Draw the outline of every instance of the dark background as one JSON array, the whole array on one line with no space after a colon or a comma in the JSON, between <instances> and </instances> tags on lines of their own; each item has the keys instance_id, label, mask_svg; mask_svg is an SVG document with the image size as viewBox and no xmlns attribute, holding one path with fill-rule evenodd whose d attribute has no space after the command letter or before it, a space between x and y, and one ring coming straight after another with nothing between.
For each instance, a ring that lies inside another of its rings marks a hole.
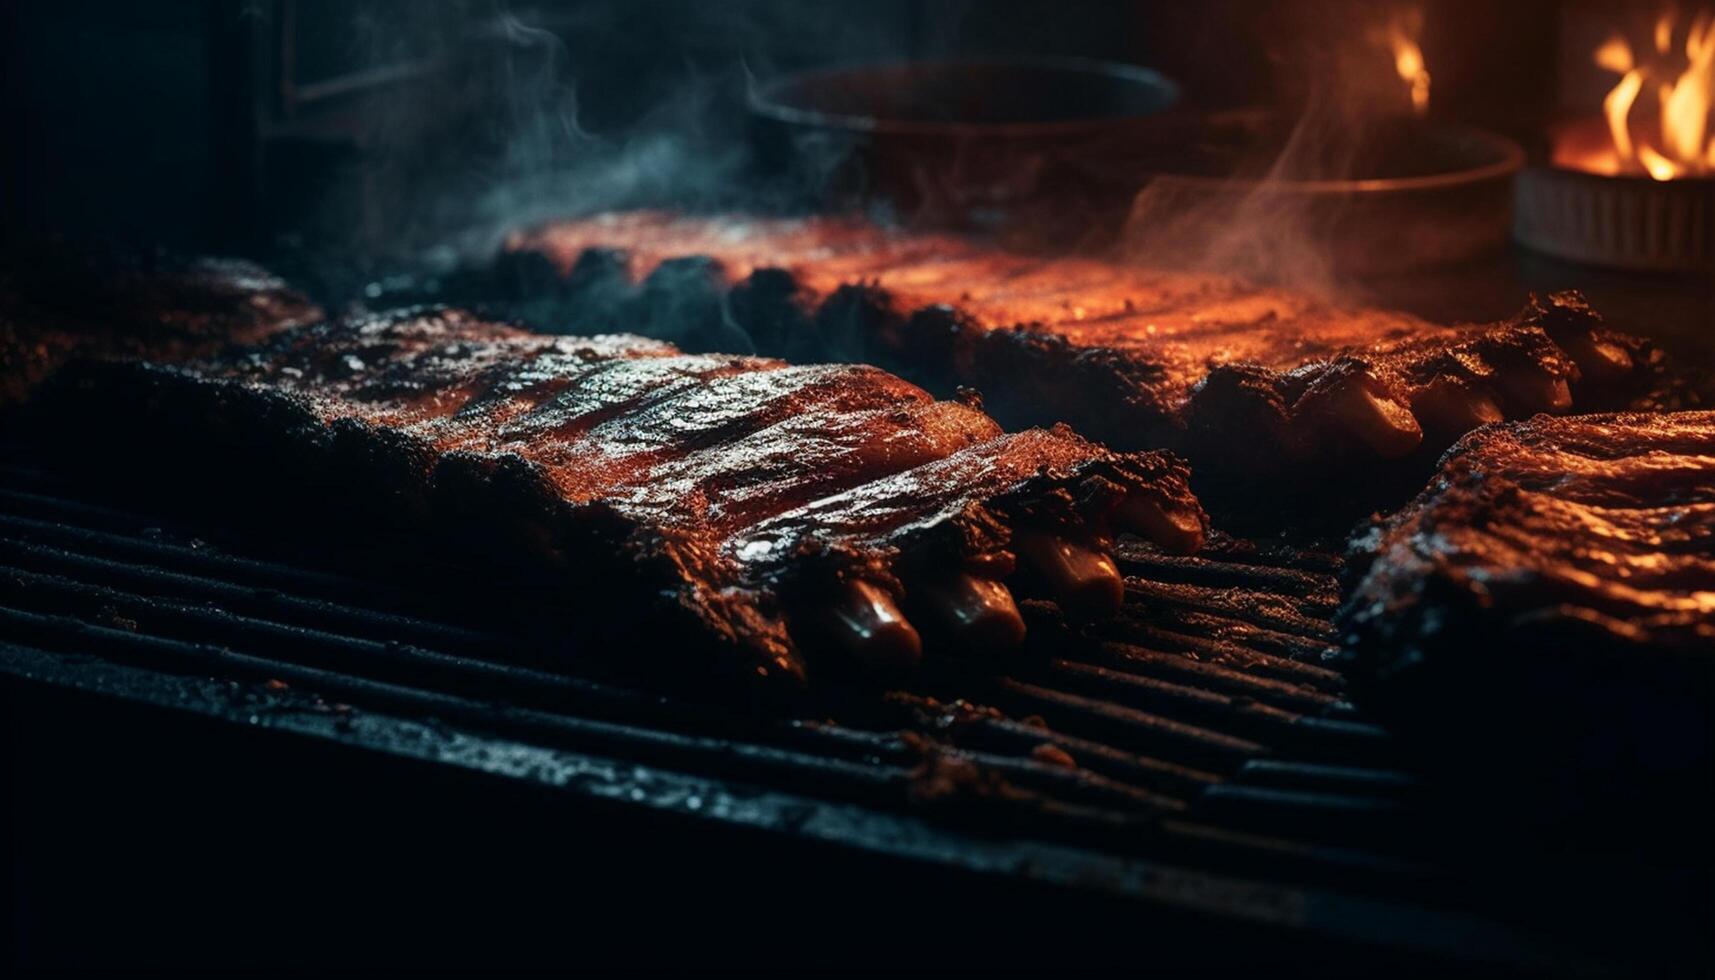
<instances>
[{"instance_id":1,"label":"dark background","mask_svg":"<svg viewBox=\"0 0 1715 980\"><path fill-rule=\"evenodd\" d=\"M563 215L632 205L744 206L758 203L743 101L749 85L808 67L920 57L1024 54L1088 56L1152 66L1179 82L1191 109L1270 106L1296 114L1365 41L1365 32L1399 10L1422 10L1421 42L1433 79L1430 115L1510 134L1540 160L1546 127L1575 109L1588 113L1610 79L1590 67L1591 39L1619 26L1646 33L1656 2L1428 0L1420 5L1314 0L1288 3L1019 0L830 4L772 0L576 0L526 3L503 0L20 0L0 6L6 140L0 140L0 201L6 234L95 236L258 256L298 278L334 280L355 291L399 269L446 269L490 255L507 230ZM1358 297L1446 321L1501 319L1520 308L1528 293L1580 288L1619 325L1660 338L1681 355L1715 362L1715 277L1624 274L1565 265L1514 248L1480 263L1367 285Z\"/></svg>"},{"instance_id":2,"label":"dark background","mask_svg":"<svg viewBox=\"0 0 1715 980\"><path fill-rule=\"evenodd\" d=\"M1095 3L1062 0L833 4L762 0L715 3L663 0L532 3L372 0L24 0L6 5L2 30L9 140L5 140L5 209L14 227L118 235L195 247L255 249L296 233L331 240L360 235L371 248L432 239L460 222L456 199L587 158L594 152L660 133L694 133L700 147L733 148L733 120L747 80L825 64L946 55L1083 55L1151 66L1182 82L1188 101L1205 108L1294 103L1328 62L1329 49L1350 42L1386 5L1318 2ZM1433 112L1530 137L1553 112L1560 5L1540 0L1502 4L1464 1L1430 4L1421 38L1435 78Z\"/></svg>"}]
</instances>

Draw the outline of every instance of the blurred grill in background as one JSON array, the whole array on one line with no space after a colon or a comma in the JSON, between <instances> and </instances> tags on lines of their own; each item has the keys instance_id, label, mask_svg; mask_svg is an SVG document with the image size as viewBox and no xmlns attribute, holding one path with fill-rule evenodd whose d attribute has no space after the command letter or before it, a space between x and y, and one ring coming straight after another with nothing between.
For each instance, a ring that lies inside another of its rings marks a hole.
<instances>
[{"instance_id":1,"label":"blurred grill in background","mask_svg":"<svg viewBox=\"0 0 1715 980\"><path fill-rule=\"evenodd\" d=\"M11 131L30 134L6 152L8 206L29 228L94 232L192 247L287 253L347 289L352 280L440 270L490 252L508 229L569 213L636 204L697 206L799 203L811 188L759 181L749 95L793 74L841 65L943 58L1074 57L1148 66L1180 84L1183 108L1206 116L1261 107L1293 120L1328 94L1334 40L1349 44L1362 26L1389 22L1369 4L1319 3L1259 11L1254 4L1092 4L1071 15L1054 4L1016 0L991 4L881 2L846 11L758 0L714 7L678 2L501 4L492 0L411 4L259 0L151 6L85 0L15 5L5 13ZM1589 105L1587 95L1604 77L1581 48L1605 23L1651 21L1655 6L1538 2L1498 5L1447 0L1389 9L1415 12L1416 37L1433 82L1426 115L1510 137L1542 160L1557 123ZM1519 290L1583 289L1603 309L1643 311L1690 340L1712 302L1700 281L1644 291L1628 280L1522 252L1465 263L1448 276L1381 277L1368 285L1390 303L1444 321L1498 319L1517 307Z\"/></svg>"}]
</instances>

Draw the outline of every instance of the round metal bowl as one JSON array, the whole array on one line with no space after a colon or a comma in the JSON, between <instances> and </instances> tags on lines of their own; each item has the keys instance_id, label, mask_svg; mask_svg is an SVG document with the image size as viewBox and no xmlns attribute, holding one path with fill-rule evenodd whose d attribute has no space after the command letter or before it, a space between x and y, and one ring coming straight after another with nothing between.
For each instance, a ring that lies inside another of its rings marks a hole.
<instances>
[{"instance_id":1,"label":"round metal bowl","mask_svg":"<svg viewBox=\"0 0 1715 980\"><path fill-rule=\"evenodd\" d=\"M1546 255L1583 264L1623 269L1670 272L1715 269L1715 179L1692 177L1659 182L1645 177L1600 175L1545 166L1532 166L1519 176L1515 237L1522 245Z\"/></svg>"},{"instance_id":2,"label":"round metal bowl","mask_svg":"<svg viewBox=\"0 0 1715 980\"><path fill-rule=\"evenodd\" d=\"M1621 269L1667 272L1715 270L1715 177L1683 176L1661 182L1642 175L1593 173L1579 167L1610 148L1606 121L1590 117L1565 124L1553 133L1555 151L1546 164L1533 165L1519 175L1514 234L1519 243L1542 254L1579 263Z\"/></svg>"},{"instance_id":3,"label":"round metal bowl","mask_svg":"<svg viewBox=\"0 0 1715 980\"><path fill-rule=\"evenodd\" d=\"M1477 129L1407 120L1373 124L1340 164L1354 175L1343 179L1300 178L1278 156L1268 172L1254 177L1209 176L1197 173L1168 173L1155 177L1134 205L1128 231L1169 250L1194 250L1213 241L1243 241L1246 254L1276 261L1307 254L1337 274L1376 276L1468 261L1502 249L1511 233L1514 177L1525 164L1524 152L1513 140ZM1210 163L1207 154L1199 166L1229 166ZM1267 268L1235 270L1268 274Z\"/></svg>"},{"instance_id":4,"label":"round metal bowl","mask_svg":"<svg viewBox=\"0 0 1715 980\"><path fill-rule=\"evenodd\" d=\"M781 78L754 88L749 99L762 161L772 171L788 174L816 204L843 206L884 204L903 220L942 226L984 226L1085 213L1122 211L1147 172L1136 163L1137 148L1148 145L1151 120L1178 102L1178 87L1150 69L1078 58L925 62L840 68Z\"/></svg>"}]
</instances>

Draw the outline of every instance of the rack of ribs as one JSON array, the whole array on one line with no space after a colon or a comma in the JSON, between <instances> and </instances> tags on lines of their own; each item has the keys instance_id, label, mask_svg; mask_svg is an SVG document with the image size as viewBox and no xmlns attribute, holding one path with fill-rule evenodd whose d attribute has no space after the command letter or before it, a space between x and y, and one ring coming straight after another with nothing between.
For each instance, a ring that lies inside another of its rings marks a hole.
<instances>
[{"instance_id":1,"label":"rack of ribs","mask_svg":"<svg viewBox=\"0 0 1715 980\"><path fill-rule=\"evenodd\" d=\"M1068 423L1095 439L1120 448L1170 448L1188 457L1201 473L1324 479L1324 464L1432 455L1480 424L1548 412L1621 408L1647 385L1656 365L1643 341L1611 329L1574 293L1533 302L1509 322L1446 328L1403 313L1339 307L1302 293L1213 276L1153 270L1096 259L1011 254L961 237L893 231L866 221L840 218L773 219L627 212L556 223L512 236L500 262L504 275L520 277L526 295L546 290L564 314L582 324L622 316L697 348L731 349L747 340L763 353L786 358L864 360L891 368L938 391L966 386L982 391L985 407L1006 425Z\"/></svg>"},{"instance_id":2,"label":"rack of ribs","mask_svg":"<svg viewBox=\"0 0 1715 980\"><path fill-rule=\"evenodd\" d=\"M1009 433L968 403L940 400L883 370L861 365L798 365L746 355L686 355L670 345L633 336L549 337L494 323L451 309L420 309L288 329L254 345L173 364L110 360L68 366L37 395L35 413L89 460L91 446L130 447L156 472L191 468L230 487L233 474L297 488L286 500L329 499L344 509L362 504L424 542L474 550L502 567L529 563L583 610L639 625L639 637L698 636L730 651L741 673L797 679L822 669L894 674L918 660L924 641L994 649L1019 642L1025 628L1009 587L1015 569L1078 615L1100 616L1118 609L1124 587L1109 551L1116 531L1133 531L1179 553L1197 549L1207 520L1187 487L1187 467L1165 452L1111 453L1062 426Z\"/></svg>"},{"instance_id":3,"label":"rack of ribs","mask_svg":"<svg viewBox=\"0 0 1715 980\"><path fill-rule=\"evenodd\" d=\"M1361 572L1340 618L1377 706L1395 716L1402 735L1422 734L1432 756L1456 755L1452 738L1464 731L1483 744L1462 758L1504 759L1504 782L1598 778L1629 786L1648 773L1696 771L1707 785L1715 678L1715 411L1548 417L1490 427L1467 436L1449 452L1433 482L1407 507L1370 525L1354 540L1353 563Z\"/></svg>"},{"instance_id":4,"label":"rack of ribs","mask_svg":"<svg viewBox=\"0 0 1715 980\"><path fill-rule=\"evenodd\" d=\"M246 260L181 255L161 250L142 251L82 245L51 239L13 245L0 254L0 407L17 404L57 367L77 356L132 356L187 357L209 353L228 343L253 343L282 328L318 322L325 315L311 300L268 271Z\"/></svg>"}]
</instances>

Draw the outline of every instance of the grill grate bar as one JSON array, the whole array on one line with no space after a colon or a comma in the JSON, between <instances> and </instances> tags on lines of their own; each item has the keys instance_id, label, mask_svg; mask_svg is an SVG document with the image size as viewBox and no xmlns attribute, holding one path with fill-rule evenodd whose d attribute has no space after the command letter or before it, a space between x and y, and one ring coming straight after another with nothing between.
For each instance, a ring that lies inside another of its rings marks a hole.
<instances>
[{"instance_id":1,"label":"grill grate bar","mask_svg":"<svg viewBox=\"0 0 1715 980\"><path fill-rule=\"evenodd\" d=\"M1184 756L1187 765L1202 765L1225 769L1233 768L1249 758L1264 754L1268 751L1261 743L1179 721L1132 707L1053 689L1005 676L993 682L992 689L1007 700L1022 704L1032 713L1039 713L1052 724L1080 734L1087 726L1098 725L1124 733L1129 741L1149 744L1163 751Z\"/></svg>"},{"instance_id":2,"label":"grill grate bar","mask_svg":"<svg viewBox=\"0 0 1715 980\"><path fill-rule=\"evenodd\" d=\"M427 670L485 690L527 696L532 693L560 698L588 694L600 688L572 677L452 655L396 641L381 641L329 631L323 628L244 615L215 606L155 598L55 575L0 566L0 594L29 601L32 607L49 605L71 616L93 609L110 621L123 621L132 629L144 621L151 630L191 634L186 641L248 640L267 647L299 651L321 650L333 655L344 669L367 667L392 672L415 673Z\"/></svg>"},{"instance_id":3,"label":"grill grate bar","mask_svg":"<svg viewBox=\"0 0 1715 980\"><path fill-rule=\"evenodd\" d=\"M1110 630L1119 640L1151 650L1173 652L1204 662L1257 673L1262 676L1309 685L1330 693L1342 692L1345 686L1345 678L1331 669L1253 649L1242 644L1149 625L1127 614L1115 622Z\"/></svg>"},{"instance_id":4,"label":"grill grate bar","mask_svg":"<svg viewBox=\"0 0 1715 980\"><path fill-rule=\"evenodd\" d=\"M254 611L263 616L294 621L308 619L362 635L377 635L392 639L406 638L443 647L492 652L497 639L491 634L399 614L317 598L299 596L271 587L237 585L223 579L187 573L154 565L135 564L25 541L0 533L0 556L29 568L67 575L80 581L107 584L123 588L147 589L152 595L218 603L229 609Z\"/></svg>"},{"instance_id":5,"label":"grill grate bar","mask_svg":"<svg viewBox=\"0 0 1715 980\"><path fill-rule=\"evenodd\" d=\"M354 637L313 626L282 623L209 606L155 598L47 574L0 566L0 594L22 605L74 615L93 608L110 621L186 642L230 644L285 654L287 659L414 684L432 681L511 702L564 709L573 698L584 711L612 708L611 704L591 705L592 695L611 702L611 692L559 674L509 667L405 644ZM682 708L669 702L633 697L621 701L627 715L641 716L654 724L674 724ZM1157 794L1154 788L1134 787L1139 794ZM1206 693L1205 698L1220 701L1222 696Z\"/></svg>"},{"instance_id":6,"label":"grill grate bar","mask_svg":"<svg viewBox=\"0 0 1715 980\"><path fill-rule=\"evenodd\" d=\"M1338 581L1328 572L1220 560L1206 557L1165 555L1133 547L1121 547L1116 554L1117 565L1126 575L1153 582L1177 583L1214 588L1245 588L1265 591L1273 595L1295 597L1300 611L1309 616L1331 615L1339 603Z\"/></svg>"},{"instance_id":7,"label":"grill grate bar","mask_svg":"<svg viewBox=\"0 0 1715 980\"><path fill-rule=\"evenodd\" d=\"M0 640L0 669L37 679L58 677L93 691L149 693L155 703L171 706L199 704L214 714L257 725L323 734L344 731L368 746L575 788L600 797L673 807L744 824L827 836L886 852L930 857L977 870L1000 870L1010 874L1040 870L1051 880L1072 883L1111 873L1144 874L1142 891L1128 885L1122 890L1179 903L1187 886L1205 897L1195 907L1236 912L1219 895L1237 898L1269 892L1300 901L1307 888L1339 888L1341 892L1309 893L1322 902L1337 895L1396 893L1401 880L1417 885L1441 881L1421 864L1350 849L1211 827L1191 820L1165 819L1037 798L1025 791L986 801L989 818L1004 811L1008 830L1026 834L1051 819L1075 831L1071 847L1012 834L935 837L915 816L891 820L876 811L802 795L780 796L739 784L723 784L719 775L694 776L596 757L564 757L545 746L501 741L444 727L432 717L423 723L400 723L362 708L347 710L285 687L245 688L230 679L170 681L157 673L82 654L64 656ZM1122 852L1151 844L1167 875L1090 848L1109 845ZM965 805L937 809L933 799L917 805L924 817L968 815ZM987 862L979 852L991 846L1001 864ZM1076 855L1089 855L1061 868L1055 862ZM1410 914L1434 918L1438 912L1412 909ZM1220 885L1221 874L1234 875L1232 884ZM1292 884L1267 885L1271 878ZM1324 925L1340 925L1338 915Z\"/></svg>"},{"instance_id":8,"label":"grill grate bar","mask_svg":"<svg viewBox=\"0 0 1715 980\"><path fill-rule=\"evenodd\" d=\"M903 788L909 774L901 767L852 762L822 754L810 754L716 737L690 735L472 699L249 654L206 643L189 643L95 624L73 617L46 615L0 605L0 623L10 632L54 649L72 638L83 648L130 662L160 663L221 675L239 674L258 681L281 683L329 698L406 710L416 716L426 715L587 748L594 747L695 765L701 771L754 777L775 770L801 786L803 780L820 777L826 788Z\"/></svg>"},{"instance_id":9,"label":"grill grate bar","mask_svg":"<svg viewBox=\"0 0 1715 980\"><path fill-rule=\"evenodd\" d=\"M405 594L378 586L374 581L334 574L287 564L233 556L225 553L172 541L156 534L123 534L55 521L0 514L0 530L28 539L53 541L67 547L90 547L105 553L167 567L171 566L215 576L240 584L277 588L304 594L343 599L361 597L401 606L409 604ZM16 494L0 489L0 502Z\"/></svg>"},{"instance_id":10,"label":"grill grate bar","mask_svg":"<svg viewBox=\"0 0 1715 980\"><path fill-rule=\"evenodd\" d=\"M209 644L192 644L95 625L74 617L51 616L0 606L0 631L43 649L75 648L119 662L167 666L170 671L248 680L316 694L320 710L339 715L354 703L569 748L610 753L619 758L686 767L707 776L745 779L847 799L902 805L935 779L920 780L912 769L870 756L854 761L722 738L680 734L480 701L251 655ZM1160 852L1185 858L1188 846L1208 866L1244 871L1341 880L1355 868L1376 871L1412 866L1377 855L1254 834L1222 837L1159 824L1154 813L1181 809L1163 798L1131 793L1115 784L1039 767L1019 767L1014 760L952 755L976 768L994 763L1029 776L1034 784L1064 791L1069 784L1081 791L1068 800L1023 787L980 798L1031 829L1087 842L1094 832L1110 847L1140 853ZM962 804L945 811L965 814L969 808ZM1115 796L1129 805L1114 808Z\"/></svg>"},{"instance_id":11,"label":"grill grate bar","mask_svg":"<svg viewBox=\"0 0 1715 980\"><path fill-rule=\"evenodd\" d=\"M462 678L466 683L478 683L480 689L487 689L496 677L516 683L518 688L510 695L528 701L540 700L541 690L552 690L565 686L564 679L559 674L519 672L517 668L512 668L515 676L507 678L504 668L489 665L486 661L476 660L457 665L457 669L465 672ZM126 573L132 576L131 580L146 584L150 575L165 571L156 566L126 566L108 559L87 558L94 571ZM288 611L310 613L334 612L349 622L351 617L363 615L353 607L335 604L318 605L313 602L287 605ZM1088 744L1081 748L1083 755L1103 755L1140 758L1130 746L1112 747L1110 752L1092 751ZM62 569L66 563L75 563L79 559L62 549L58 551L36 550L36 557L48 556L58 560ZM404 662L400 668L408 674L428 666L421 661L411 662L412 651L403 651ZM227 597L233 596L235 589L238 599L254 598L255 592L246 592L243 587L231 587L226 590L216 590L217 594ZM1196 668L1197 662L1169 655L1155 657L1156 662L1176 662ZM488 636L470 631L455 631L449 634L460 639ZM277 619L278 608L265 609L264 619ZM492 655L495 643L477 643L485 653ZM191 577L190 584L200 586L209 581L204 577ZM416 622L407 618L401 617L386 622L402 624ZM318 620L312 624L318 629L329 630L329 624ZM358 629L359 633L379 634L386 629ZM20 548L41 548L36 546L14 542ZM1230 670L1229 675L1234 678L1246 676ZM659 717L659 712L648 712L646 717ZM486 677L471 677L472 672L486 674ZM91 572L90 566L73 570ZM170 575L182 575L185 573L165 572ZM1287 689L1287 685L1276 685L1276 688ZM1160 786L1147 786L1152 790ZM200 558L202 553L194 553Z\"/></svg>"},{"instance_id":12,"label":"grill grate bar","mask_svg":"<svg viewBox=\"0 0 1715 980\"><path fill-rule=\"evenodd\" d=\"M1268 734L1295 723L1301 715L1268 704L1215 691L1060 658L1049 661L1047 671L1063 687L1120 695L1115 699L1177 718L1200 719L1207 724L1228 724L1266 743Z\"/></svg>"},{"instance_id":13,"label":"grill grate bar","mask_svg":"<svg viewBox=\"0 0 1715 980\"><path fill-rule=\"evenodd\" d=\"M58 498L35 488L0 492L0 589L0 629L48 648L93 652L174 672L236 675L347 701L440 718L555 744L584 746L782 786L812 785L841 798L885 799L957 815L1000 812L1050 835L1102 835L1119 850L1196 847L1202 860L1255 871L1258 851L1295 874L1352 863L1306 836L1301 842L1269 839L1268 821L1291 824L1281 813L1336 814L1378 809L1376 782L1272 759L1272 740L1313 712L1340 718L1345 710L1324 669L1251 650L1247 655L1284 677L1190 659L1183 653L1139 649L1114 640L1080 639L1044 604L1032 603L1033 645L1058 651L1042 675L998 680L972 664L942 673L942 682L1024 710L1015 718L989 708L949 727L946 706L918 691L895 691L881 704L838 706L842 722L763 722L715 705L684 701L518 663L517 640L399 612L417 600L343 576L232 556L155 532L149 518ZM1124 661L1132 681L1166 696L1148 712L1062 689L1123 672ZM1162 830L1162 814L1194 814L1255 837L1224 838ZM1150 596L1154 608L1209 614L1209 594ZM1022 715L1040 710L1057 724L1051 728ZM573 663L572 651L559 651L558 663Z\"/></svg>"},{"instance_id":14,"label":"grill grate bar","mask_svg":"<svg viewBox=\"0 0 1715 980\"><path fill-rule=\"evenodd\" d=\"M1010 784L1041 792L1055 799L1152 811L1182 813L1188 808L1186 801L1135 786L1090 770L1032 758L953 748L937 749L948 758L971 763L985 771L1003 776Z\"/></svg>"},{"instance_id":15,"label":"grill grate bar","mask_svg":"<svg viewBox=\"0 0 1715 980\"><path fill-rule=\"evenodd\" d=\"M1221 777L1211 772L1120 749L1109 744L1077 736L962 705L947 705L911 692L897 691L887 694L890 701L909 710L916 727L957 744L1027 755L1039 752L1045 744L1069 756L1080 765L1145 788L1156 789L1169 795L1184 796L1200 793L1204 787L1220 781Z\"/></svg>"},{"instance_id":16,"label":"grill grate bar","mask_svg":"<svg viewBox=\"0 0 1715 980\"><path fill-rule=\"evenodd\" d=\"M1260 654L1298 663L1315 663L1337 653L1338 648L1323 639L1312 639L1255 626L1242 619L1207 612L1195 607L1171 604L1158 599L1145 601L1122 612L1117 622L1123 629L1150 626L1219 641L1231 642Z\"/></svg>"},{"instance_id":17,"label":"grill grate bar","mask_svg":"<svg viewBox=\"0 0 1715 980\"><path fill-rule=\"evenodd\" d=\"M1393 796L1411 793L1419 787L1419 781L1410 774L1397 770L1265 758L1248 760L1234 776L1234 781L1254 785L1302 789L1329 789L1340 792L1352 792L1361 788L1367 794Z\"/></svg>"},{"instance_id":18,"label":"grill grate bar","mask_svg":"<svg viewBox=\"0 0 1715 980\"><path fill-rule=\"evenodd\" d=\"M1353 712L1352 706L1337 695L1308 684L1245 671L1131 644L1104 642L1091 647L1089 660L1122 672L1173 679L1205 689L1248 698L1310 714L1348 715Z\"/></svg>"},{"instance_id":19,"label":"grill grate bar","mask_svg":"<svg viewBox=\"0 0 1715 980\"><path fill-rule=\"evenodd\" d=\"M670 728L693 724L705 728L734 720L728 715L660 696L561 674L453 655L414 645L349 636L309 626L282 623L231 613L223 609L156 599L54 576L0 566L0 596L35 610L52 609L74 621L100 625L89 612L131 631L144 629L155 638L200 646L237 644L252 654L268 653L272 661L418 686L433 683L511 704L529 705L562 712L572 710ZM823 752L853 738L833 738L838 729L831 727L796 735L798 741L819 742ZM914 756L894 734L890 754L908 763ZM864 747L872 755L880 753L885 741L872 739Z\"/></svg>"},{"instance_id":20,"label":"grill grate bar","mask_svg":"<svg viewBox=\"0 0 1715 980\"><path fill-rule=\"evenodd\" d=\"M1196 585L1165 583L1134 576L1126 580L1127 595L1157 604L1177 606L1254 625L1272 633L1284 634L1283 643L1295 641L1326 647L1334 645L1336 632L1325 618L1305 614L1302 604L1269 593L1233 587L1217 588Z\"/></svg>"}]
</instances>

